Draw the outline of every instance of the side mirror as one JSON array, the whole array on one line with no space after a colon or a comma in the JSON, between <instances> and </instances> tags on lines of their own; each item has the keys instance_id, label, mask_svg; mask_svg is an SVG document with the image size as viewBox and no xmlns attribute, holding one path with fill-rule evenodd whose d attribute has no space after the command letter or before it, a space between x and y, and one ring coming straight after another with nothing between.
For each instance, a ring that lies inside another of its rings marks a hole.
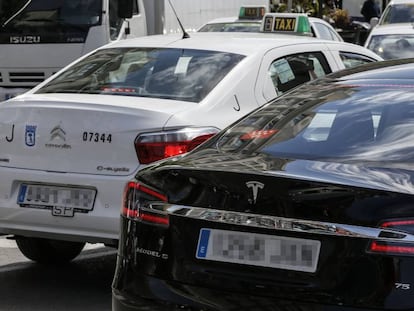
<instances>
[{"instance_id":1,"label":"side mirror","mask_svg":"<svg viewBox=\"0 0 414 311\"><path fill-rule=\"evenodd\" d=\"M133 14L133 1L137 1L135 0L118 0L118 17L121 18L131 18Z\"/></svg>"},{"instance_id":2,"label":"side mirror","mask_svg":"<svg viewBox=\"0 0 414 311\"><path fill-rule=\"evenodd\" d=\"M371 27L372 28L378 24L379 20L379 19L378 17L374 17L370 19L370 23Z\"/></svg>"}]
</instances>

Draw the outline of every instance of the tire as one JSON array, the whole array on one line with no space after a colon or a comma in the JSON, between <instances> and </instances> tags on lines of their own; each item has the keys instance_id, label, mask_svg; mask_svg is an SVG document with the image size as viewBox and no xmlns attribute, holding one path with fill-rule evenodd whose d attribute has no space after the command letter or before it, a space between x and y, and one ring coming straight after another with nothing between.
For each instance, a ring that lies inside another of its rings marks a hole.
<instances>
[{"instance_id":1,"label":"tire","mask_svg":"<svg viewBox=\"0 0 414 311\"><path fill-rule=\"evenodd\" d=\"M27 237L20 237L16 237L16 243L19 249L25 257L36 262L48 264L69 262L80 254L86 243L80 242L75 242L55 240Z\"/></svg>"}]
</instances>

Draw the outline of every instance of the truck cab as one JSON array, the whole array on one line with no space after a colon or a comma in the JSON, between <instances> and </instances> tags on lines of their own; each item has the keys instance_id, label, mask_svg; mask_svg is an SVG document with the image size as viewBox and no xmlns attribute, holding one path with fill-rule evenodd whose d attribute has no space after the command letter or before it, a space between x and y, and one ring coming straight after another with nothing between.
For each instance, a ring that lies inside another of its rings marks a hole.
<instances>
[{"instance_id":1,"label":"truck cab","mask_svg":"<svg viewBox=\"0 0 414 311\"><path fill-rule=\"evenodd\" d=\"M147 34L145 12L142 0L16 0L14 1L0 1L0 44L2 52L0 56L0 100L7 99L21 93L43 81L74 60L98 47L111 42L129 37L143 36Z\"/></svg>"}]
</instances>

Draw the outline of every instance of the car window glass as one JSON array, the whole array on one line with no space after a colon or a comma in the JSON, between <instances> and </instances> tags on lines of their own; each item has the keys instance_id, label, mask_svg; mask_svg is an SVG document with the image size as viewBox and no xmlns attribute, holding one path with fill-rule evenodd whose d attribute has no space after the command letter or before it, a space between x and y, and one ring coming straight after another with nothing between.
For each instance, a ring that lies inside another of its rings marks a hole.
<instances>
[{"instance_id":1,"label":"car window glass","mask_svg":"<svg viewBox=\"0 0 414 311\"><path fill-rule=\"evenodd\" d=\"M390 34L392 35L378 35L372 36L367 46L367 48L373 51L380 56L385 59L410 58L414 57L414 35L410 34L406 34L402 35Z\"/></svg>"},{"instance_id":2,"label":"car window glass","mask_svg":"<svg viewBox=\"0 0 414 311\"><path fill-rule=\"evenodd\" d=\"M138 15L140 12L140 10L137 0L134 0L133 3L133 13L134 15Z\"/></svg>"},{"instance_id":3,"label":"car window glass","mask_svg":"<svg viewBox=\"0 0 414 311\"><path fill-rule=\"evenodd\" d=\"M343 41L343 40L338 33L334 30L333 29L327 28L330 33L332 37L332 40L337 41Z\"/></svg>"},{"instance_id":4,"label":"car window glass","mask_svg":"<svg viewBox=\"0 0 414 311\"><path fill-rule=\"evenodd\" d=\"M121 29L123 21L123 19L119 18L118 15L118 1L116 0L110 0L109 3L109 18L110 36L111 40L115 40L117 39Z\"/></svg>"},{"instance_id":5,"label":"car window glass","mask_svg":"<svg viewBox=\"0 0 414 311\"><path fill-rule=\"evenodd\" d=\"M318 159L322 160L339 158L343 161L362 161L411 162L414 157L414 150L410 143L414 138L414 104L410 99L414 94L414 90L404 88L404 92L399 92L392 88L385 86L381 89L369 87L358 88L338 87L331 85L316 97L309 97L307 88L314 87L313 83L299 89L291 96L277 100L254 113L226 131L218 140L217 147L223 152L236 152L260 154L270 154L277 157L301 159Z\"/></svg>"},{"instance_id":6,"label":"car window glass","mask_svg":"<svg viewBox=\"0 0 414 311\"><path fill-rule=\"evenodd\" d=\"M408 3L404 4L399 4L389 5L384 12L381 24L404 23L409 23L414 21L414 4L412 3Z\"/></svg>"},{"instance_id":7,"label":"car window glass","mask_svg":"<svg viewBox=\"0 0 414 311\"><path fill-rule=\"evenodd\" d=\"M313 52L311 53L304 53L285 56L274 61L270 66L268 71L277 93L280 94L285 92L301 84L326 75L326 74L331 72L331 70L326 59L322 53L318 52Z\"/></svg>"},{"instance_id":8,"label":"car window glass","mask_svg":"<svg viewBox=\"0 0 414 311\"><path fill-rule=\"evenodd\" d=\"M227 23L221 23L207 24L198 30L198 32L259 32L261 24L258 22L231 22Z\"/></svg>"},{"instance_id":9,"label":"car window glass","mask_svg":"<svg viewBox=\"0 0 414 311\"><path fill-rule=\"evenodd\" d=\"M37 38L44 44L49 43L84 43L90 28L102 24L102 1L98 0L88 0L40 1L28 1L22 0L4 1L0 1L0 22L2 26L2 37L3 43L7 42L16 35L23 34L30 34L30 37ZM5 35L7 33L16 34L11 37ZM36 41L33 43L41 43Z\"/></svg>"},{"instance_id":10,"label":"car window glass","mask_svg":"<svg viewBox=\"0 0 414 311\"><path fill-rule=\"evenodd\" d=\"M314 27L317 29L320 38L328 40L333 40L337 38L333 37L329 29L324 25L320 23L313 23Z\"/></svg>"},{"instance_id":11,"label":"car window glass","mask_svg":"<svg viewBox=\"0 0 414 311\"><path fill-rule=\"evenodd\" d=\"M201 101L227 74L244 56L236 54L222 52L180 49L132 48L123 48L121 49L105 49L98 51L75 64L36 92L41 93L74 93L107 94L161 98L197 102Z\"/></svg>"},{"instance_id":12,"label":"car window glass","mask_svg":"<svg viewBox=\"0 0 414 311\"><path fill-rule=\"evenodd\" d=\"M363 55L355 53L347 52L340 51L339 53L342 61L346 69L347 68L351 68L360 65L368 63L374 62L375 60Z\"/></svg>"}]
</instances>

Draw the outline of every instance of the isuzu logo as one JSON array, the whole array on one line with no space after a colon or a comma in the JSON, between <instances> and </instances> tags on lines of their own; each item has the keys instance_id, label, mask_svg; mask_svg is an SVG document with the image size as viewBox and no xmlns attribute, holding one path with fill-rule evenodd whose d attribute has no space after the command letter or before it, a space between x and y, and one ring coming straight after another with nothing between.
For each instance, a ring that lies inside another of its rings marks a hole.
<instances>
[{"instance_id":1,"label":"isuzu logo","mask_svg":"<svg viewBox=\"0 0 414 311\"><path fill-rule=\"evenodd\" d=\"M253 204L257 203L256 202L259 190L264 188L264 184L257 181L250 181L245 183L247 187L252 189L253 199Z\"/></svg>"},{"instance_id":2,"label":"isuzu logo","mask_svg":"<svg viewBox=\"0 0 414 311\"><path fill-rule=\"evenodd\" d=\"M33 36L29 35L27 36L10 36L10 43L13 44L33 44L40 43L41 37L39 36Z\"/></svg>"}]
</instances>

